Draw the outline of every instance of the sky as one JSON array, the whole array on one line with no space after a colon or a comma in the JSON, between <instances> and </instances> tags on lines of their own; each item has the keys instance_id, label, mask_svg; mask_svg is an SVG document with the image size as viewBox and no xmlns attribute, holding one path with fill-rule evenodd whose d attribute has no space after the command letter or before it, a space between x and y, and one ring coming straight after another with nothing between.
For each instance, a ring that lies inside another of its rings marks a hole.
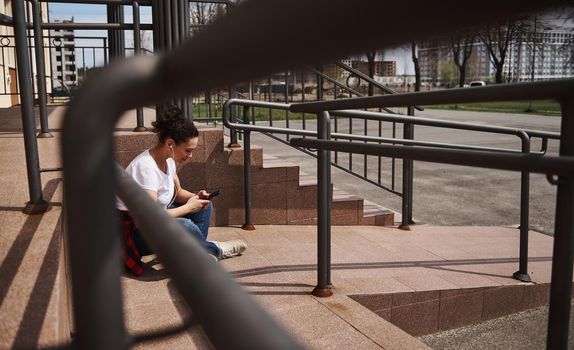
<instances>
[{"instance_id":1,"label":"sky","mask_svg":"<svg viewBox=\"0 0 574 350\"><path fill-rule=\"evenodd\" d=\"M79 4L49 3L48 13L50 22L57 20L69 20L73 18L75 23L107 23L106 5ZM101 46L101 40L97 40L81 39L77 38L75 42L77 47L76 52L76 59L77 63L85 61L87 67L93 67L95 62L96 67L104 63L102 50L94 50L87 47ZM75 30L75 37L107 37L107 31L103 30ZM152 19L151 11L151 7L147 6L140 6L140 21L142 24L147 23L151 23ZM152 49L152 36L150 32L144 35L144 41L142 44L144 48ZM125 23L132 23L132 10L131 6L124 6ZM126 47L133 47L133 32L124 30L126 38ZM81 67L82 63L77 65ZM81 56L85 53L85 57ZM84 50L79 48L84 47Z\"/></svg>"}]
</instances>

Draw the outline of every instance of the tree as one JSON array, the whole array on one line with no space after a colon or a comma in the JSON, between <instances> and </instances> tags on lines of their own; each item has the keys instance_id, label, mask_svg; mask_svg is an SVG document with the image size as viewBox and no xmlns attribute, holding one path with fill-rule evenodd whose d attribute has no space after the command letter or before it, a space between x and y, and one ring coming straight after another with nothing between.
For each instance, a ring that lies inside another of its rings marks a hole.
<instances>
[{"instance_id":1,"label":"tree","mask_svg":"<svg viewBox=\"0 0 574 350\"><path fill-rule=\"evenodd\" d=\"M421 77L419 61L417 54L417 42L412 40L411 45L411 55L414 66L415 76L415 83L414 90L416 91L420 91L421 83Z\"/></svg>"},{"instance_id":2,"label":"tree","mask_svg":"<svg viewBox=\"0 0 574 350\"><path fill-rule=\"evenodd\" d=\"M190 15L193 34L201 31L202 27L211 23L216 19L224 15L225 13L225 4L219 4L203 2L192 2L190 6Z\"/></svg>"},{"instance_id":3,"label":"tree","mask_svg":"<svg viewBox=\"0 0 574 350\"><path fill-rule=\"evenodd\" d=\"M461 33L459 32L451 36L450 41L451 50L453 55L453 61L458 69L459 75L458 87L463 87L466 79L467 64L471 56L473 49L476 35L472 33Z\"/></svg>"},{"instance_id":4,"label":"tree","mask_svg":"<svg viewBox=\"0 0 574 350\"><path fill-rule=\"evenodd\" d=\"M515 40L521 29L521 23L512 19L503 21L489 25L487 25L481 33L480 37L489 53L489 57L496 70L495 75L495 83L503 83L503 69L509 47Z\"/></svg>"},{"instance_id":5,"label":"tree","mask_svg":"<svg viewBox=\"0 0 574 350\"><path fill-rule=\"evenodd\" d=\"M374 80L375 70L375 64L376 50L370 50L366 52L366 54L368 65L368 74L370 78ZM374 92L374 88L373 84L369 82L368 89L368 96L373 96Z\"/></svg>"},{"instance_id":6,"label":"tree","mask_svg":"<svg viewBox=\"0 0 574 350\"><path fill-rule=\"evenodd\" d=\"M566 25L566 28L569 28L570 33L573 31L572 26L572 22L574 22L574 7L572 3L569 4L559 8L561 14L560 19L564 22L561 24ZM573 35L569 36L565 41L561 47L561 50L567 55L568 59L568 63L566 63L570 65L574 65L574 32ZM570 25L567 23L570 22Z\"/></svg>"},{"instance_id":7,"label":"tree","mask_svg":"<svg viewBox=\"0 0 574 350\"><path fill-rule=\"evenodd\" d=\"M454 87L456 84L456 79L458 74L457 69L458 71L457 67L454 62L450 61L449 61L441 67L441 83L442 85L447 87L448 88Z\"/></svg>"}]
</instances>

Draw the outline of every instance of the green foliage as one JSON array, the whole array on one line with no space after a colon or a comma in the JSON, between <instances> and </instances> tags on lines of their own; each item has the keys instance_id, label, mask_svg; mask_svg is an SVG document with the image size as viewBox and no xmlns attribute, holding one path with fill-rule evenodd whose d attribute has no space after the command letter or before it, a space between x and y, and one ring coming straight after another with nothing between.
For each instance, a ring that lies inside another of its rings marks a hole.
<instances>
[{"instance_id":1,"label":"green foliage","mask_svg":"<svg viewBox=\"0 0 574 350\"><path fill-rule=\"evenodd\" d=\"M473 103L450 105L441 105L425 106L425 108L434 109L441 109L462 110L488 112L519 113L535 114L539 115L554 116L561 116L561 110L558 102L551 100L538 100L536 101L519 101L497 102Z\"/></svg>"},{"instance_id":2,"label":"green foliage","mask_svg":"<svg viewBox=\"0 0 574 350\"><path fill-rule=\"evenodd\" d=\"M454 62L450 61L448 63L444 64L441 68L441 85L448 88L452 88L458 84L457 77L458 79L458 70Z\"/></svg>"},{"instance_id":3,"label":"green foliage","mask_svg":"<svg viewBox=\"0 0 574 350\"><path fill-rule=\"evenodd\" d=\"M303 114L297 113L288 113L287 111L277 110L271 110L267 108L252 108L249 112L249 120L252 121L254 117L256 121L281 120L286 120L287 113L290 120L303 120ZM208 113L208 105L204 103L194 104L192 110L194 119L198 119L212 117L222 117L221 107L216 104L211 104L211 114ZM305 114L304 118L308 120L311 119L316 119L316 114ZM237 115L239 119L242 119L241 115L242 115L241 109L237 109Z\"/></svg>"}]
</instances>

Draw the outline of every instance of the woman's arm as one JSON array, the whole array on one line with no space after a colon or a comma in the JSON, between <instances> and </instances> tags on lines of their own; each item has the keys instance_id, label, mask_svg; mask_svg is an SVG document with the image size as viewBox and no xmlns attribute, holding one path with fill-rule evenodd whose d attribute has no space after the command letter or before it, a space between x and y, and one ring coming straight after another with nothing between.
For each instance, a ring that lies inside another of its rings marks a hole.
<instances>
[{"instance_id":1,"label":"woman's arm","mask_svg":"<svg viewBox=\"0 0 574 350\"><path fill-rule=\"evenodd\" d=\"M204 207L209 204L209 200L203 200L199 199L194 196L191 196L188 201L187 201L182 205L175 208L166 209L167 213L172 217L180 217L190 213L193 213L199 211ZM155 201L157 201L157 192L149 190L144 191L149 194L151 198Z\"/></svg>"},{"instance_id":2,"label":"woman's arm","mask_svg":"<svg viewBox=\"0 0 574 350\"><path fill-rule=\"evenodd\" d=\"M196 196L196 194L188 191L182 188L179 179L176 172L175 174L174 172L174 178L175 188L176 194L174 202L178 204L183 204L188 202L192 197Z\"/></svg>"}]
</instances>

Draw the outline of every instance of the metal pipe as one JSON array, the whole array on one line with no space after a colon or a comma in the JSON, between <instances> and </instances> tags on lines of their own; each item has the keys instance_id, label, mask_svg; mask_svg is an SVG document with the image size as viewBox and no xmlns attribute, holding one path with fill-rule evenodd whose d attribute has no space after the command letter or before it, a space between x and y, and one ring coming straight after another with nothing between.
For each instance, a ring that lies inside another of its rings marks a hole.
<instances>
[{"instance_id":1,"label":"metal pipe","mask_svg":"<svg viewBox=\"0 0 574 350\"><path fill-rule=\"evenodd\" d=\"M410 230L410 225L412 222L412 212L413 180L413 161L410 159L403 159L402 195L402 206L401 225L398 227L403 230ZM403 139L410 140L414 139L414 124L405 121L403 128ZM414 107L410 106L409 105L407 114L410 116L414 116Z\"/></svg>"},{"instance_id":2,"label":"metal pipe","mask_svg":"<svg viewBox=\"0 0 574 350\"><path fill-rule=\"evenodd\" d=\"M103 54L104 62L104 66L107 66L109 59L108 41L107 38L102 38L103 42L103 50L104 50Z\"/></svg>"},{"instance_id":3,"label":"metal pipe","mask_svg":"<svg viewBox=\"0 0 574 350\"><path fill-rule=\"evenodd\" d=\"M59 3L76 4L90 4L111 5L131 5L134 0L38 0L41 2ZM150 6L152 1L147 0L136 0L140 5L145 6Z\"/></svg>"},{"instance_id":4,"label":"metal pipe","mask_svg":"<svg viewBox=\"0 0 574 350\"><path fill-rule=\"evenodd\" d=\"M153 40L153 47L155 52L159 52L159 34L158 27L159 25L158 0L152 0L152 10Z\"/></svg>"},{"instance_id":5,"label":"metal pipe","mask_svg":"<svg viewBox=\"0 0 574 350\"><path fill-rule=\"evenodd\" d=\"M48 30L58 29L79 30L133 30L133 24L129 23L41 23L41 29ZM150 24L140 24L140 28L143 30L152 30L154 25ZM33 28L33 23L28 23L26 28Z\"/></svg>"},{"instance_id":6,"label":"metal pipe","mask_svg":"<svg viewBox=\"0 0 574 350\"><path fill-rule=\"evenodd\" d=\"M316 91L316 97L317 101L321 101L324 100L323 95L323 79L321 75L317 73L316 78L316 86L317 84ZM315 70L315 71L320 72L322 72L322 65L318 65Z\"/></svg>"},{"instance_id":7,"label":"metal pipe","mask_svg":"<svg viewBox=\"0 0 574 350\"><path fill-rule=\"evenodd\" d=\"M317 155L318 190L317 195L317 213L318 253L317 257L318 261L317 266L318 280L317 284L312 293L315 297L328 297L332 295L330 276L331 263L330 259L331 241L331 175L330 167L331 165L330 156L330 152L327 150L318 150ZM325 112L317 114L317 138L321 140L330 140L330 125L329 114Z\"/></svg>"},{"instance_id":8,"label":"metal pipe","mask_svg":"<svg viewBox=\"0 0 574 350\"><path fill-rule=\"evenodd\" d=\"M126 54L125 51L125 32L122 30L114 30L115 34L117 38L118 50L118 58L124 58ZM121 5L117 5L116 8L116 17L117 21L116 22L121 25L125 24L124 11L124 7ZM142 27L141 23L139 27Z\"/></svg>"},{"instance_id":9,"label":"metal pipe","mask_svg":"<svg viewBox=\"0 0 574 350\"><path fill-rule=\"evenodd\" d=\"M237 131L234 129L230 129L230 142L228 146L228 147L235 148L240 147L240 146L237 139L238 138ZM229 88L229 97L230 99L234 99L237 97L237 93L235 85L231 85ZM236 109L232 107L229 111L230 113L230 119L232 123L236 123L237 116L236 115Z\"/></svg>"},{"instance_id":10,"label":"metal pipe","mask_svg":"<svg viewBox=\"0 0 574 350\"><path fill-rule=\"evenodd\" d=\"M339 62L335 62L335 65L367 81L371 85L375 86L385 92L389 94L396 94L396 91L393 90L371 78L369 75L365 74L359 70L351 67L342 63L343 62L337 61ZM416 106L415 107L417 110L421 111L425 110L422 107Z\"/></svg>"},{"instance_id":11,"label":"metal pipe","mask_svg":"<svg viewBox=\"0 0 574 350\"><path fill-rule=\"evenodd\" d=\"M567 349L571 307L574 247L574 216L572 212L574 205L574 178L561 176L558 180L555 225L554 246L552 264L552 269L548 323L547 349ZM571 96L570 98L564 98L561 102L562 111L561 132L563 136L560 141L560 156L570 158L574 157L574 139L572 133L574 129L574 102Z\"/></svg>"},{"instance_id":12,"label":"metal pipe","mask_svg":"<svg viewBox=\"0 0 574 350\"><path fill-rule=\"evenodd\" d=\"M244 191L245 219L245 223L242 225L242 229L247 230L256 230L252 222L252 212L251 189L251 176L250 137L251 132L247 129L244 133L244 139L243 143L244 147ZM243 110L243 121L245 124L249 124L249 107L244 105Z\"/></svg>"},{"instance_id":13,"label":"metal pipe","mask_svg":"<svg viewBox=\"0 0 574 350\"><path fill-rule=\"evenodd\" d=\"M109 56L110 62L113 62L116 58L117 46L116 41L116 37L114 33L111 29L108 29L107 34L109 41ZM115 5L106 5L106 12L108 25L112 24L113 25L117 25L115 18Z\"/></svg>"},{"instance_id":14,"label":"metal pipe","mask_svg":"<svg viewBox=\"0 0 574 350\"><path fill-rule=\"evenodd\" d=\"M310 102L303 104L295 104L291 107L290 112L307 112L311 113L323 110L357 109L387 107L400 107L415 104L428 105L462 103L504 101L539 99L560 99L567 95L566 91L574 91L574 79L564 79L560 80L495 85L475 88L463 88L399 94L346 99L318 102Z\"/></svg>"},{"instance_id":15,"label":"metal pipe","mask_svg":"<svg viewBox=\"0 0 574 350\"><path fill-rule=\"evenodd\" d=\"M164 49L169 52L175 47L174 43L172 39L172 29L171 12L172 14L171 5L171 0L165 0L161 2L163 2L164 12L164 16L163 20L165 25L162 28L164 32L165 38L165 45Z\"/></svg>"},{"instance_id":16,"label":"metal pipe","mask_svg":"<svg viewBox=\"0 0 574 350\"><path fill-rule=\"evenodd\" d=\"M37 78L39 111L41 132L39 133L37 137L42 138L49 138L54 136L49 131L47 115L47 100L45 69L43 37L43 33L40 27L40 23L42 22L41 11L38 0L30 0L32 7L34 30L34 38Z\"/></svg>"},{"instance_id":17,"label":"metal pipe","mask_svg":"<svg viewBox=\"0 0 574 350\"><path fill-rule=\"evenodd\" d=\"M409 166L409 177L408 181L409 185L409 200L408 198L409 204L408 203L409 209L407 213L408 221L409 224L415 224L412 218L413 210L414 177L414 173L413 160L408 160ZM414 139L415 124L411 124L409 130L409 139L412 140ZM415 113L416 106L408 106L408 117L414 117Z\"/></svg>"},{"instance_id":18,"label":"metal pipe","mask_svg":"<svg viewBox=\"0 0 574 350\"><path fill-rule=\"evenodd\" d=\"M359 118L364 118L372 120L377 120L402 123L409 122L413 124L420 125L440 127L474 131L479 131L512 135L517 135L523 131L532 137L545 137L551 139L560 139L560 133L515 128L468 123L443 120L439 120L421 117L408 117L392 114L376 112L348 110L337 110L335 111L329 111L331 115ZM288 108L293 113L293 107L297 105L293 104Z\"/></svg>"},{"instance_id":19,"label":"metal pipe","mask_svg":"<svg viewBox=\"0 0 574 350\"><path fill-rule=\"evenodd\" d=\"M415 146L400 146L354 143L334 141L323 141L297 138L290 141L291 145L298 147L311 148L322 148L333 151L373 155L380 155L389 157L404 158L429 162L473 166L494 169L518 171L528 171L532 173L551 174L574 177L574 157L567 156L541 156L530 154L524 154L483 151L438 149Z\"/></svg>"},{"instance_id":20,"label":"metal pipe","mask_svg":"<svg viewBox=\"0 0 574 350\"><path fill-rule=\"evenodd\" d=\"M29 193L30 201L26 203L23 213L30 214L42 213L48 210L49 206L47 202L43 199L38 152L38 147L35 133L36 131L34 112L34 99L32 91L32 75L30 67L30 58L28 49L27 36L25 22L25 5L24 0L16 0L12 1L14 20L15 47L16 53L18 78L21 103L22 122L23 130Z\"/></svg>"},{"instance_id":21,"label":"metal pipe","mask_svg":"<svg viewBox=\"0 0 574 350\"><path fill-rule=\"evenodd\" d=\"M4 14L0 14L0 25L14 27L13 18Z\"/></svg>"},{"instance_id":22,"label":"metal pipe","mask_svg":"<svg viewBox=\"0 0 574 350\"><path fill-rule=\"evenodd\" d=\"M521 185L520 208L520 246L519 250L520 254L519 266L519 270L513 274L514 278L523 282L531 282L531 279L528 273L528 258L529 224L529 194L530 174L526 171L521 171ZM525 132L519 133L522 143L522 152L526 154L530 153L530 137Z\"/></svg>"},{"instance_id":23,"label":"metal pipe","mask_svg":"<svg viewBox=\"0 0 574 350\"><path fill-rule=\"evenodd\" d=\"M139 6L138 1L134 0L132 4L133 22L134 31L133 29L134 42L134 55L141 55L140 20ZM136 110L136 126L133 132L144 132L148 130L144 125L144 121L143 108L139 106Z\"/></svg>"},{"instance_id":24,"label":"metal pipe","mask_svg":"<svg viewBox=\"0 0 574 350\"><path fill-rule=\"evenodd\" d=\"M335 139L342 139L356 141L366 141L382 143L398 144L453 149L485 151L513 153L521 153L523 152L507 149L476 146L459 145L455 144L408 140L402 139L380 137L356 135L333 132L330 136ZM225 126L232 130L236 129L262 132L266 133L289 134L304 136L317 136L315 131L300 130L275 127L257 126L231 122L230 114L231 106L240 105L253 107L259 105L260 101L255 101L236 99L230 101L224 109L223 120ZM265 104L260 107L269 107L267 103L263 102ZM543 153L531 153L532 154L543 155ZM284 107L279 109L286 110Z\"/></svg>"},{"instance_id":25,"label":"metal pipe","mask_svg":"<svg viewBox=\"0 0 574 350\"><path fill-rule=\"evenodd\" d=\"M174 47L180 43L179 33L179 21L178 4L178 0L166 0L171 2L171 10L170 14L171 20L171 28L170 28L172 35L172 39Z\"/></svg>"}]
</instances>

